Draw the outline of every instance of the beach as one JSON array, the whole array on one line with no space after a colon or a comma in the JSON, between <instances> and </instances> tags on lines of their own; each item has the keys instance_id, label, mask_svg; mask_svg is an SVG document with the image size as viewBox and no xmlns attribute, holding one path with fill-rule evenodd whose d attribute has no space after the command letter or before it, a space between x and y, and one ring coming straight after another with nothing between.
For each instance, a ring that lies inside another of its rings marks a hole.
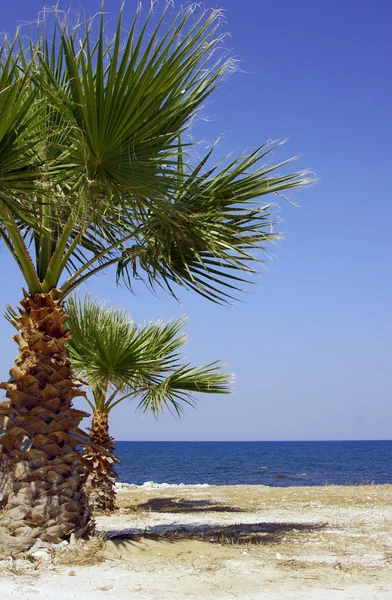
<instances>
[{"instance_id":1,"label":"beach","mask_svg":"<svg viewBox=\"0 0 392 600\"><path fill-rule=\"evenodd\" d=\"M97 533L95 538L12 558L3 554L0 564L2 598L15 598L49 600L55 596L57 600L72 598L95 600L116 598L174 600L193 598L255 600L308 600L390 600L392 581L392 485L288 487L248 486L190 486L147 483L143 486L118 485L117 510L113 515L96 515Z\"/></svg>"}]
</instances>

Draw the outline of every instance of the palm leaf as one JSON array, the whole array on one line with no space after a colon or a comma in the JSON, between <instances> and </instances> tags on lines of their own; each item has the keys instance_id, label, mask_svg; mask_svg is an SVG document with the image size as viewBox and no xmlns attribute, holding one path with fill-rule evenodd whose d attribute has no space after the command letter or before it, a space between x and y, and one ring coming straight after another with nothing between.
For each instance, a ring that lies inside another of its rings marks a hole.
<instances>
[{"instance_id":1,"label":"palm leaf","mask_svg":"<svg viewBox=\"0 0 392 600\"><path fill-rule=\"evenodd\" d=\"M263 204L266 194L280 195L285 190L307 185L311 179L306 172L279 175L277 169L283 166L263 164L271 149L263 145L258 152L237 158L226 166L209 152L194 166L187 164L186 152L192 152L193 144L181 142L198 112L215 89L233 69L233 60L227 57L222 42L219 10L182 9L167 23L169 3L158 20L151 9L144 20L139 10L130 25L120 11L113 38L107 42L105 14L73 23L59 11L46 11L36 30L31 27L26 40L18 37L11 44L5 39L0 47L0 237L19 265L31 294L50 292L62 300L93 274L116 264L118 278L131 287L134 277L142 279L151 288L161 286L176 296L180 285L218 303L230 302L244 287L276 235L272 231L271 199Z\"/></svg>"},{"instance_id":2,"label":"palm leaf","mask_svg":"<svg viewBox=\"0 0 392 600\"><path fill-rule=\"evenodd\" d=\"M256 271L255 264L262 262L259 251L266 251L266 244L279 238L272 228L274 204L268 203L260 206L258 199L268 194L279 194L296 186L309 184L311 180L306 173L276 174L277 169L284 167L288 161L274 166L261 164L276 147L263 145L259 150L246 157L239 157L224 168L220 168L221 161L204 172L212 154L212 150L194 167L184 173L181 147L179 151L177 198L170 206L169 220L164 223L159 216L152 214L148 225L137 238L137 243L123 251L123 258L118 264L117 277L131 287L133 278L138 276L152 288L157 285L168 288L173 294L172 282L192 290L218 303L224 303L230 301L247 280L246 276Z\"/></svg>"},{"instance_id":3,"label":"palm leaf","mask_svg":"<svg viewBox=\"0 0 392 600\"><path fill-rule=\"evenodd\" d=\"M100 196L104 198L115 196L125 209L144 211L153 201L157 207L167 202L166 198L174 192L171 165L176 155L176 141L179 133L187 127L195 113L228 70L231 61L211 62L208 57L220 44L220 37L217 33L219 15L215 10L203 14L193 23L193 10L189 8L175 17L167 32L162 25L165 13L146 38L153 13L149 13L137 38L136 33L139 16L135 17L128 36L123 41L123 16L121 10L115 36L110 43L105 42L104 17L101 15L97 33L91 22L84 27L82 37L70 29L67 20L58 20L61 42L60 51L68 78L65 86L63 73L59 74L47 66L47 61L41 61L40 68L44 69L48 78L47 92L54 106L68 121L67 128L73 133L71 146L67 138L58 164L69 180L73 180L79 194L91 197L92 207Z\"/></svg>"},{"instance_id":4,"label":"palm leaf","mask_svg":"<svg viewBox=\"0 0 392 600\"><path fill-rule=\"evenodd\" d=\"M138 376L147 376L167 370L176 359L178 349L185 343L185 336L180 331L184 324L184 318L172 320L165 324L159 323L151 323L138 328L122 308L110 308L109 304L93 301L87 296L82 300L72 297L68 300L67 307L69 318L68 324L72 332L69 350L74 369L80 376L86 379L92 387L109 385L123 389Z\"/></svg>"},{"instance_id":5,"label":"palm leaf","mask_svg":"<svg viewBox=\"0 0 392 600\"><path fill-rule=\"evenodd\" d=\"M188 364L182 365L171 374L152 385L144 385L138 394L142 396L138 406L144 412L151 411L155 416L167 409L179 416L183 410L184 405L194 406L195 402L194 393L228 394L231 390L230 384L232 376L225 373L220 372L221 366L218 361L202 367L192 367Z\"/></svg>"},{"instance_id":6,"label":"palm leaf","mask_svg":"<svg viewBox=\"0 0 392 600\"><path fill-rule=\"evenodd\" d=\"M88 295L83 299L72 297L68 300L67 307L69 318L68 325L73 332L68 345L70 358L75 374L87 381L93 392L96 409L109 411L125 399L141 398L139 406L145 411L149 408L155 415L166 407L178 413L181 408L181 403L190 404L194 402L193 393L229 393L231 376L221 372L221 365L217 362L201 367L193 367L183 362L180 351L186 342L186 337L182 330L185 323L184 317L164 322L149 323L140 327L136 326L125 311L119 308L111 308L108 304L92 300ZM9 320L15 319L12 311L8 311Z\"/></svg>"}]
</instances>

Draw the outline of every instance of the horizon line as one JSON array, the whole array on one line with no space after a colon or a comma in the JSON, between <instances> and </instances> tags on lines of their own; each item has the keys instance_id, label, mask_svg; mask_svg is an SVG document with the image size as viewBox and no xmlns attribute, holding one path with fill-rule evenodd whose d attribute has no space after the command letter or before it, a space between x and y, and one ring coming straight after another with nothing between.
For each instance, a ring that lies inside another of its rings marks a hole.
<instances>
[{"instance_id":1,"label":"horizon line","mask_svg":"<svg viewBox=\"0 0 392 600\"><path fill-rule=\"evenodd\" d=\"M116 442L145 443L303 443L326 442L392 442L392 439L380 439L327 439L295 440L116 440Z\"/></svg>"}]
</instances>

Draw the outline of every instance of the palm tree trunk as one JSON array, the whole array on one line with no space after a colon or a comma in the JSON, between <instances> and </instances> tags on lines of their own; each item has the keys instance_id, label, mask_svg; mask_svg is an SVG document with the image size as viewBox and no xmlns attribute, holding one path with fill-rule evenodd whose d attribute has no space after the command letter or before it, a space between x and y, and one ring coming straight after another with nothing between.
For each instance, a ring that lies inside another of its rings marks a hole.
<instances>
[{"instance_id":1,"label":"palm tree trunk","mask_svg":"<svg viewBox=\"0 0 392 600\"><path fill-rule=\"evenodd\" d=\"M7 402L0 402L0 450L1 454L0 505L5 508L0 524L0 545L16 550L28 549L37 538L55 543L68 538L73 532L77 537L90 533L93 527L90 511L83 488L88 473L81 460L81 454L77 449L82 432L78 427L86 413L72 408L73 398L84 394L72 377L66 344L70 333L64 326L67 319L62 305L53 300L50 294L38 294L32 299L26 293L19 309L20 315L18 322L19 335L13 336L19 347L19 352L7 383L0 384L1 388L6 390Z\"/></svg>"},{"instance_id":2,"label":"palm tree trunk","mask_svg":"<svg viewBox=\"0 0 392 600\"><path fill-rule=\"evenodd\" d=\"M117 458L114 454L115 447L114 438L109 435L108 418L108 413L103 411L96 410L93 414L92 424L90 432L90 440L96 445L106 450L106 453L93 446L87 446L84 460L90 471L86 486L89 499L95 510L102 511L114 511L115 507L115 483L118 477L114 468L114 463L119 462Z\"/></svg>"}]
</instances>

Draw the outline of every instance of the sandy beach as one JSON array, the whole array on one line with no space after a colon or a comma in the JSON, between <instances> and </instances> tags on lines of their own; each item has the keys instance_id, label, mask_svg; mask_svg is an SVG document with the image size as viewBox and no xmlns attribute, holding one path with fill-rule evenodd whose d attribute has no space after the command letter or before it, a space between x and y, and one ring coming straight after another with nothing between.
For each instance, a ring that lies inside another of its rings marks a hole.
<instances>
[{"instance_id":1,"label":"sandy beach","mask_svg":"<svg viewBox=\"0 0 392 600\"><path fill-rule=\"evenodd\" d=\"M2 599L15 598L48 600L78 598L83 600L124 599L178 600L200 598L219 600L234 598L241 600L390 600L392 585L392 485L301 487L277 488L262 486L157 486L149 484L143 486L119 486L117 497L118 510L111 516L97 514L97 538L53 548L45 548L21 557L2 556L0 567Z\"/></svg>"}]
</instances>

